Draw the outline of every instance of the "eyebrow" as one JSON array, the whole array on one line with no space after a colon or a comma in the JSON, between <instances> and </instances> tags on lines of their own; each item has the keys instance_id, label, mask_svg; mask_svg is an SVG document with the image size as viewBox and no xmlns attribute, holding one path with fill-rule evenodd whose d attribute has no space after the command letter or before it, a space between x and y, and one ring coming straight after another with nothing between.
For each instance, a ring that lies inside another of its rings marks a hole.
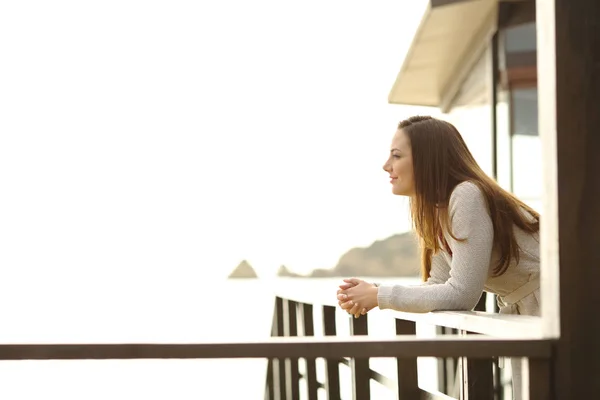
<instances>
[{"instance_id":1,"label":"eyebrow","mask_svg":"<svg viewBox=\"0 0 600 400\"><path fill-rule=\"evenodd\" d=\"M390 151L390 152L397 151L401 152L401 150L397 148L392 148Z\"/></svg>"}]
</instances>

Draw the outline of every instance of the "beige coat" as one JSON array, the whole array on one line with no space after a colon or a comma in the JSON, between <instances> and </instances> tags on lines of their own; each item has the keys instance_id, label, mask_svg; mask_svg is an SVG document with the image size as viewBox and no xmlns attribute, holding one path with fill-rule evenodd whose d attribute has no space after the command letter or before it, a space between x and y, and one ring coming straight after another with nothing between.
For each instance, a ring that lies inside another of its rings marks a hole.
<instances>
[{"instance_id":1,"label":"beige coat","mask_svg":"<svg viewBox=\"0 0 600 400\"><path fill-rule=\"evenodd\" d=\"M512 260L506 272L500 276L494 278L491 273L498 261L498 253L493 247L493 227L486 201L482 192L473 182L463 182L454 189L449 202L449 209L451 226L455 237L467 239L460 242L447 235L446 239L452 251L452 255L445 251L441 251L432 257L431 276L428 281L416 286L396 285L380 285L378 295L379 308L384 309L391 309L408 312L426 312L438 310L471 310L477 303L483 291L497 294L501 313L519 314L538 316L540 312L540 295L539 291L540 261L539 254L540 248L538 234L533 235L526 233L515 227L515 234L520 250L519 264Z\"/></svg>"},{"instance_id":2,"label":"beige coat","mask_svg":"<svg viewBox=\"0 0 600 400\"><path fill-rule=\"evenodd\" d=\"M513 259L505 273L495 278L491 273L498 260L498 252L493 246L493 227L486 201L482 192L476 185L470 182L463 182L454 189L449 202L449 209L452 230L455 236L466 240L458 241L446 234L445 238L452 251L452 255L445 251L441 251L432 257L431 277L424 283L416 286L394 285L380 285L378 293L379 308L410 312L428 312L438 310L471 310L477 303L483 291L496 294L501 313L540 316L540 253L539 236L526 233L515 226L516 239L520 249L519 262ZM511 359L514 399L521 399L522 376L521 367L521 359Z\"/></svg>"}]
</instances>

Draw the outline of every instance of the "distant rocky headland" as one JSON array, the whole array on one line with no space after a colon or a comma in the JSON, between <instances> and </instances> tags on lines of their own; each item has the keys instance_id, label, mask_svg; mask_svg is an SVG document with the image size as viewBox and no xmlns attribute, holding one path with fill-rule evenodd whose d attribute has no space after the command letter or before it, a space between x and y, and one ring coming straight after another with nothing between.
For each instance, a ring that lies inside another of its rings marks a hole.
<instances>
[{"instance_id":1,"label":"distant rocky headland","mask_svg":"<svg viewBox=\"0 0 600 400\"><path fill-rule=\"evenodd\" d=\"M229 274L229 278L257 278L257 275L253 267L245 260L244 260Z\"/></svg>"},{"instance_id":2,"label":"distant rocky headland","mask_svg":"<svg viewBox=\"0 0 600 400\"><path fill-rule=\"evenodd\" d=\"M357 247L349 250L341 256L337 264L331 268L322 268L314 269L309 275L303 275L292 272L284 265L280 266L276 276L285 277L349 277L353 276L376 277L418 277L420 261L417 240L412 232L393 235L383 240L376 241L367 247ZM244 259L232 272L228 277L232 278L256 278L257 274L251 265Z\"/></svg>"}]
</instances>

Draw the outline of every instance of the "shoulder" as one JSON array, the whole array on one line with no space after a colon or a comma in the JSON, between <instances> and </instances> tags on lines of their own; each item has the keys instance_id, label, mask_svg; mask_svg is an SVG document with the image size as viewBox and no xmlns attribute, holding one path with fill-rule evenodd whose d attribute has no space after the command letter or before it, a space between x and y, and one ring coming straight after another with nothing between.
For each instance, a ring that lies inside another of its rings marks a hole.
<instances>
[{"instance_id":1,"label":"shoulder","mask_svg":"<svg viewBox=\"0 0 600 400\"><path fill-rule=\"evenodd\" d=\"M449 201L449 209L452 214L459 209L464 209L470 211L470 212L489 209L484 194L480 188L476 183L469 181L464 181L457 185L452 192Z\"/></svg>"},{"instance_id":2,"label":"shoulder","mask_svg":"<svg viewBox=\"0 0 600 400\"><path fill-rule=\"evenodd\" d=\"M450 197L450 202L457 201L465 201L483 199L484 197L483 193L479 186L475 183L471 181L465 181L458 184L453 190Z\"/></svg>"}]
</instances>

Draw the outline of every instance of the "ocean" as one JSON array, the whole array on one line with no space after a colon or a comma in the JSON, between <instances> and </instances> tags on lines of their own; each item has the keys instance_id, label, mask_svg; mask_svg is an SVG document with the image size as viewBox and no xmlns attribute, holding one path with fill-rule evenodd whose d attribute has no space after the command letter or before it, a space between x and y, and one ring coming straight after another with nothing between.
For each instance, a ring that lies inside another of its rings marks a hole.
<instances>
[{"instance_id":1,"label":"ocean","mask_svg":"<svg viewBox=\"0 0 600 400\"><path fill-rule=\"evenodd\" d=\"M69 296L51 296L40 302L14 302L12 307L5 307L2 316L4 328L0 336L1 343L195 343L228 340L253 340L269 338L274 304L274 288L312 297L335 300L335 292L341 279L279 279L227 280L200 283L195 287L188 283L182 288L162 288L158 285L136 288L124 287L105 292L80 292L76 300ZM100 399L263 399L267 361L260 359L221 359L213 360L8 361L0 362L0 400L59 399L63 400ZM393 321L385 317L385 311L373 310L370 314L369 324L370 334L377 338L393 336ZM394 359L373 359L370 366L393 373ZM339 309L338 334L348 335L350 317ZM372 387L377 399L395 399L395 394L373 382ZM341 371L343 393L348 399L350 380L347 368L342 366ZM318 322L314 329L318 333L323 331Z\"/></svg>"}]
</instances>

